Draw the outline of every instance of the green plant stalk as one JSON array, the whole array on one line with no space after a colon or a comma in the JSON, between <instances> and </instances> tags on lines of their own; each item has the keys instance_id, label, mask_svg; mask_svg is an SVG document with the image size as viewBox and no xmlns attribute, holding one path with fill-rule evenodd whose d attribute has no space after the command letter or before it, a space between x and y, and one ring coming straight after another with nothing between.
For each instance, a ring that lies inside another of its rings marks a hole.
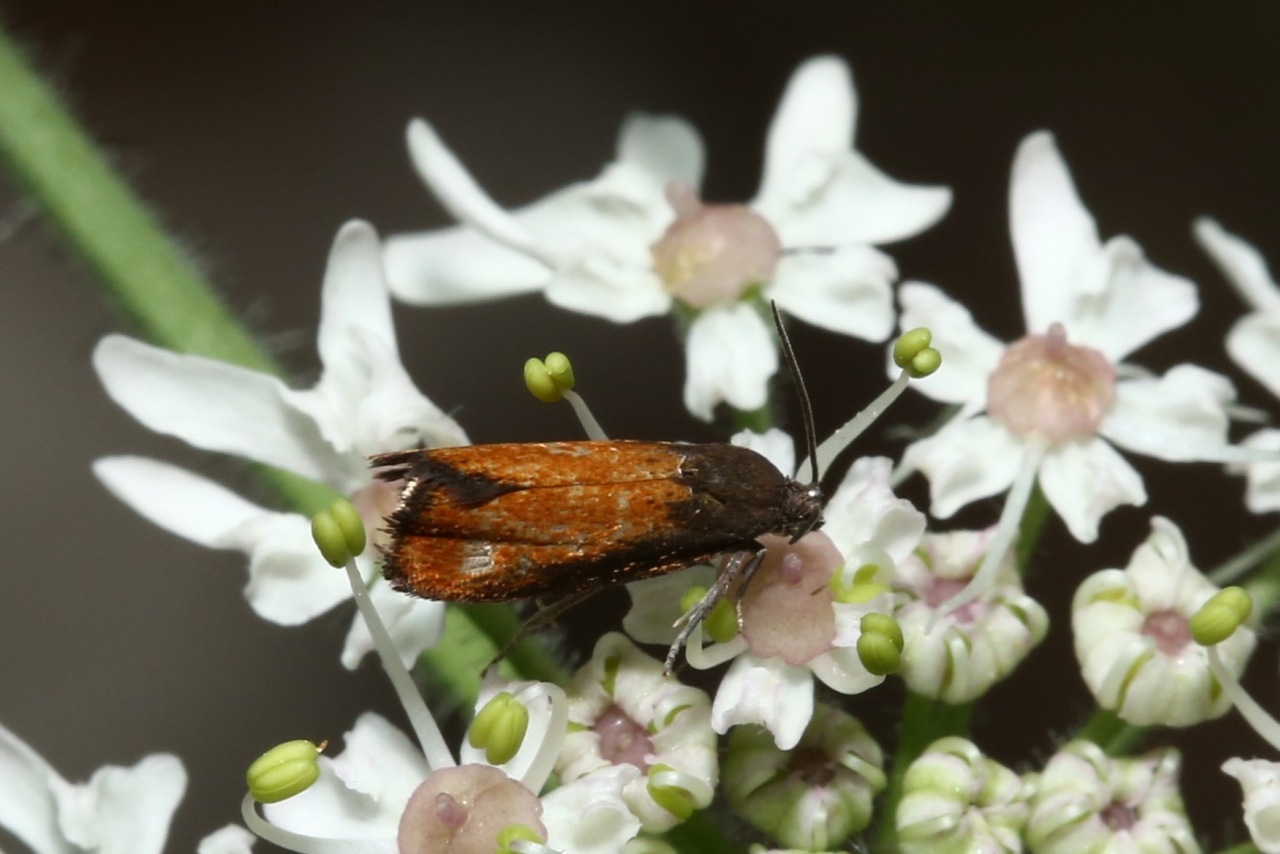
<instances>
[{"instance_id":1,"label":"green plant stalk","mask_svg":"<svg viewBox=\"0 0 1280 854\"><path fill-rule=\"evenodd\" d=\"M265 372L278 373L277 366L222 301L196 265L173 244L157 220L116 173L49 87L28 63L13 39L0 27L0 155L72 247L91 268L112 306L148 340L174 350L207 356ZM446 621L447 654L433 649L422 658L437 680L457 691L460 703L474 700L480 672L512 634L489 638L473 618L458 612ZM257 468L286 504L308 514L328 506L336 496L330 488L277 469ZM540 673L546 673L546 652L526 640L511 655L512 663L537 662ZM493 629L500 621L491 614L483 623Z\"/></svg>"},{"instance_id":2,"label":"green plant stalk","mask_svg":"<svg viewBox=\"0 0 1280 854\"><path fill-rule=\"evenodd\" d=\"M1251 842L1241 843L1218 851L1217 854L1261 854L1255 843Z\"/></svg>"},{"instance_id":3,"label":"green plant stalk","mask_svg":"<svg viewBox=\"0 0 1280 854\"><path fill-rule=\"evenodd\" d=\"M880 820L872 850L878 854L897 854L895 815L903 794L903 782L908 768L935 740L947 736L963 736L967 734L972 704L953 705L906 691L900 735L880 807Z\"/></svg>"},{"instance_id":4,"label":"green plant stalk","mask_svg":"<svg viewBox=\"0 0 1280 854\"><path fill-rule=\"evenodd\" d=\"M1019 534L1015 549L1015 553L1018 569L1024 578L1028 575L1029 564L1050 511L1050 507L1040 487L1036 485L1032 489L1029 500L1019 524Z\"/></svg>"},{"instance_id":5,"label":"green plant stalk","mask_svg":"<svg viewBox=\"0 0 1280 854\"><path fill-rule=\"evenodd\" d=\"M1098 708L1079 730L1076 737L1090 741L1098 745L1108 756L1121 756L1129 754L1139 746L1150 732L1151 728L1132 725L1119 718L1113 711Z\"/></svg>"}]
</instances>

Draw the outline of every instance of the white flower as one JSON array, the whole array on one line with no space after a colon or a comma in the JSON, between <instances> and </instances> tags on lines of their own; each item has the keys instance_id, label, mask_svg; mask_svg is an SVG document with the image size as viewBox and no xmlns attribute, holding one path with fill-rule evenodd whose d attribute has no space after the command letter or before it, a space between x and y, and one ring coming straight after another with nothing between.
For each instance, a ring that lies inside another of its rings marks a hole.
<instances>
[{"instance_id":1,"label":"white flower","mask_svg":"<svg viewBox=\"0 0 1280 854\"><path fill-rule=\"evenodd\" d=\"M345 750L333 759L320 755L320 777L310 788L284 801L262 806L265 822L246 801L246 820L260 836L292 850L305 851L321 840L332 853L384 851L390 854L447 850L460 854L494 852L498 833L516 824L534 831L544 842L530 850L566 854L607 854L620 850L641 826L622 800L622 789L641 772L632 766L610 766L538 798L563 741L566 723L563 693L553 686L536 683L504 684L490 677L482 690L477 710L500 691L511 692L529 711L529 726L517 753L501 765L488 764L482 749L463 743L459 764L449 755L427 756L387 720L374 713L363 714L345 737Z\"/></svg>"},{"instance_id":2,"label":"white flower","mask_svg":"<svg viewBox=\"0 0 1280 854\"><path fill-rule=\"evenodd\" d=\"M957 737L946 737L935 742L908 767L903 783L903 794L894 817L900 850L906 854L928 854L939 851L966 852L1008 852L1016 854L1022 850L1021 831L1027 820L1029 787L1012 771L986 756L970 741Z\"/></svg>"},{"instance_id":3,"label":"white flower","mask_svg":"<svg viewBox=\"0 0 1280 854\"><path fill-rule=\"evenodd\" d=\"M131 767L105 766L96 770L87 784L68 783L34 750L8 730L0 726L0 825L37 854L71 854L75 852L97 852L101 854L159 854L165 846L171 818L185 792L187 776L180 760L171 754L151 754Z\"/></svg>"},{"instance_id":4,"label":"white flower","mask_svg":"<svg viewBox=\"0 0 1280 854\"><path fill-rule=\"evenodd\" d=\"M1040 604L1025 594L1011 552L1001 561L995 583L969 602L940 616L937 608L967 584L990 544L993 528L985 531L958 531L926 534L919 548L896 566L893 587L904 599L895 615L905 636L900 675L914 693L954 704L970 702L982 695L996 682L1008 676L1048 632L1048 615Z\"/></svg>"},{"instance_id":5,"label":"white flower","mask_svg":"<svg viewBox=\"0 0 1280 854\"><path fill-rule=\"evenodd\" d=\"M945 519L970 502L1003 492L1022 477L1036 476L1045 496L1078 541L1094 541L1101 517L1119 504L1143 505L1147 496L1140 476L1111 446L1171 461L1240 461L1257 458L1257 453L1228 446L1226 406L1235 396L1227 378L1186 363L1155 378L1121 362L1156 336L1187 323L1199 309L1194 284L1150 265L1133 239L1121 235L1102 243L1049 132L1037 132L1022 141L1014 161L1010 192L1010 223L1028 335L1008 347L978 328L967 310L930 284L906 283L900 290L902 329L927 326L946 363L938 373L911 385L937 400L962 406L957 418L933 436L911 445L903 464L923 471L930 479L932 514Z\"/></svg>"},{"instance_id":6,"label":"white flower","mask_svg":"<svg viewBox=\"0 0 1280 854\"><path fill-rule=\"evenodd\" d=\"M1219 590L1190 563L1186 542L1175 523L1158 516L1152 520L1152 534L1135 551L1126 570L1110 569L1093 574L1079 586L1072 602L1072 623L1076 653L1084 679L1099 704L1133 725L1186 726L1227 713L1233 702L1211 672L1207 649L1193 642L1187 621ZM1242 626L1215 648L1226 668L1238 678L1257 640L1253 630Z\"/></svg>"},{"instance_id":7,"label":"white flower","mask_svg":"<svg viewBox=\"0 0 1280 854\"><path fill-rule=\"evenodd\" d=\"M1073 741L1062 747L1039 776L1024 837L1033 854L1074 854L1081 851L1124 851L1139 854L1196 854L1200 851L1179 793L1180 754L1170 747L1135 758L1110 758L1093 742Z\"/></svg>"},{"instance_id":8,"label":"white flower","mask_svg":"<svg viewBox=\"0 0 1280 854\"><path fill-rule=\"evenodd\" d=\"M693 811L710 805L719 777L716 736L710 725L710 700L706 693L664 674L663 663L641 652L624 635L609 632L597 641L591 660L577 672L569 697L570 729L555 766L563 782L572 782L599 769L627 763L645 774L630 781L623 790L624 800L648 832L664 832L686 818Z\"/></svg>"},{"instance_id":9,"label":"white flower","mask_svg":"<svg viewBox=\"0 0 1280 854\"><path fill-rule=\"evenodd\" d=\"M1249 760L1233 757L1223 764L1222 770L1239 781L1244 795L1244 819L1253 841L1264 854L1280 854L1280 763L1257 759Z\"/></svg>"},{"instance_id":10,"label":"white flower","mask_svg":"<svg viewBox=\"0 0 1280 854\"><path fill-rule=\"evenodd\" d=\"M826 56L808 60L794 73L769 129L761 187L749 205L703 205L696 195L703 171L703 145L696 131L681 118L632 115L622 126L615 160L594 180L569 186L512 213L503 210L484 193L426 122L415 120L408 129L410 153L421 177L463 227L389 238L385 252L391 289L400 298L419 305L467 301L540 290L556 305L622 323L669 312L677 302L694 315L687 336L686 407L708 421L721 400L740 410L756 410L766 403L766 383L778 367L770 328L751 298L757 288L790 314L824 328L878 342L889 335L894 321L890 285L897 274L893 261L873 246L915 235L934 223L950 205L949 189L901 185L880 172L852 147L857 105L849 71L842 59Z\"/></svg>"},{"instance_id":11,"label":"white flower","mask_svg":"<svg viewBox=\"0 0 1280 854\"><path fill-rule=\"evenodd\" d=\"M813 676L840 693L856 694L880 684L884 677L869 673L856 651L863 616L870 612L892 613L895 600L888 587L895 563L908 557L924 532L925 518L907 500L895 498L888 484L891 463L885 458L867 458L856 461L825 507L823 529L809 534L792 546L784 537L760 537L768 552L742 598L743 628L704 649L702 639L715 626L698 626L691 635L685 652L689 663L701 670L734 659L717 691L710 720L718 733L738 724L759 723L768 728L782 751L796 747L813 712ZM690 587L706 583L714 572L708 567L699 567L627 586L633 602L623 627L640 643L670 643L676 636L671 624L681 614L680 598ZM733 440L766 456L786 474L794 469L793 445L781 430L765 434L739 433ZM843 596L856 587L860 595Z\"/></svg>"},{"instance_id":12,"label":"white flower","mask_svg":"<svg viewBox=\"0 0 1280 854\"><path fill-rule=\"evenodd\" d=\"M94 366L110 397L149 429L178 437L198 448L235 455L324 483L352 499L373 531L395 495L386 485L372 482L366 455L410 447L466 444L464 431L417 390L399 360L377 237L370 225L351 221L339 231L328 260L322 292L318 347L324 373L310 390L293 390L273 376L211 359L166 351L120 335L106 336L94 351ZM344 577L327 565L312 542L309 520L298 514L272 511L249 502L207 479L167 464L136 457L111 457L96 461L94 471L116 496L158 526L207 547L240 550L251 559L247 599L258 614L278 624L295 625L311 619L351 596ZM392 607L388 614L403 657L409 662L439 639L443 605L399 596L377 577L370 590L380 605ZM352 669L371 647L363 622L355 620L342 659Z\"/></svg>"},{"instance_id":13,"label":"white flower","mask_svg":"<svg viewBox=\"0 0 1280 854\"><path fill-rule=\"evenodd\" d=\"M1252 310L1234 324L1226 339L1227 352L1236 363L1275 396L1280 398L1280 285L1276 284L1261 253L1241 238L1224 230L1216 221L1202 216L1194 224L1195 236ZM1247 478L1246 507L1255 514L1280 510L1280 460L1249 463L1242 466ZM1261 450L1280 453L1280 430L1267 428L1253 433L1241 444Z\"/></svg>"}]
</instances>

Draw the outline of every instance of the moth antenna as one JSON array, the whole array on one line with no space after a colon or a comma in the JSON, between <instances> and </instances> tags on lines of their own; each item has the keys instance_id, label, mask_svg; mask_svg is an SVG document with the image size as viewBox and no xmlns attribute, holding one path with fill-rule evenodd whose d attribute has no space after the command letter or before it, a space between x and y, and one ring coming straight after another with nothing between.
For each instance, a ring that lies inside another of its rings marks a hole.
<instances>
[{"instance_id":1,"label":"moth antenna","mask_svg":"<svg viewBox=\"0 0 1280 854\"><path fill-rule=\"evenodd\" d=\"M811 484L816 485L819 479L816 451L817 445L815 428L811 404L791 343L783 325L780 313L775 302L771 300L770 305L774 321L779 337L781 346L788 369L795 383L800 399L805 436L806 452L811 464Z\"/></svg>"}]
</instances>

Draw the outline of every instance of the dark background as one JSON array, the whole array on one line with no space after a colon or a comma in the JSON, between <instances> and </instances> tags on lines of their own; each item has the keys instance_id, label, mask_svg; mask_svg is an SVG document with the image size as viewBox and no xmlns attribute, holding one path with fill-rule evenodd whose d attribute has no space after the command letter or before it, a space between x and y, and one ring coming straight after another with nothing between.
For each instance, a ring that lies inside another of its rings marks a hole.
<instances>
[{"instance_id":1,"label":"dark background","mask_svg":"<svg viewBox=\"0 0 1280 854\"><path fill-rule=\"evenodd\" d=\"M34 52L111 155L303 385L313 380L318 287L329 240L345 218L368 217L384 234L447 221L410 171L402 137L409 117L426 115L501 203L519 204L594 172L609 159L619 122L630 108L685 114L703 131L708 147L707 199L746 200L757 186L765 127L791 69L814 52L837 51L852 63L861 102L857 147L899 180L951 185L957 201L940 226L891 250L905 277L937 282L971 306L982 326L1008 340L1022 331L1005 208L1009 164L1019 139L1042 126L1053 130L1103 234L1132 233L1158 265L1199 281L1205 306L1193 325L1146 348L1137 360L1157 370L1188 359L1233 374L1245 402L1276 409L1266 393L1227 363L1220 342L1242 307L1189 238L1191 217L1208 212L1279 259L1275 38L1280 8L1263 4L872 4L848 2L224 3L209 5L31 0L0 6L9 26ZM399 717L384 679L371 660L353 676L337 663L350 612L344 607L299 630L258 621L241 599L245 560L237 553L210 553L153 528L108 496L89 473L90 461L107 453L143 453L198 466L235 488L254 489L244 469L149 434L107 401L87 363L97 338L120 327L94 291L90 277L6 182L0 190L0 438L5 587L0 596L0 719L74 781L104 763L131 764L148 751L178 752L192 777L168 850L192 850L198 837L236 818L244 767L261 750L289 737L336 738L368 707ZM519 380L523 359L558 347L574 355L582 389L613 436L706 439L720 435L681 409L682 358L665 318L623 327L554 311L535 295L492 306L398 312L404 358L420 387L482 442L578 437L567 409L535 404ZM1156 511L1182 524L1198 565L1212 567L1276 524L1243 511L1243 483L1210 466L1155 465L1140 461L1152 502L1108 516L1099 545L1079 547L1055 519L1047 527L1031 589L1052 611L1051 639L977 718L978 741L1020 770L1040 762L1088 709L1069 645L1067 599L1085 573L1124 564ZM880 348L797 325L796 344L824 434L883 387ZM1216 843L1238 818L1239 789L1215 769L1229 755L1277 756L1231 716L1178 737L1189 758L1186 784L1197 829ZM1262 644L1249 680L1264 702L1278 709L1275 643ZM890 689L855 699L853 707L884 731L897 695ZM995 520L997 503L975 506L958 521L975 526ZM933 409L914 399L895 418L921 424ZM881 429L863 451L898 452Z\"/></svg>"}]
</instances>

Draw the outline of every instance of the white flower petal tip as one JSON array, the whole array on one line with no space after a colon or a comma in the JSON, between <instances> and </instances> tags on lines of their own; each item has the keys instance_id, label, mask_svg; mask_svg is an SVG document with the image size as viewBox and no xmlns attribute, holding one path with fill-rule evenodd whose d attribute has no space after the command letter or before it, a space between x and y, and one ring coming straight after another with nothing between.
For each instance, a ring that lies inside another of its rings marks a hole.
<instances>
[{"instance_id":1,"label":"white flower petal tip","mask_svg":"<svg viewBox=\"0 0 1280 854\"><path fill-rule=\"evenodd\" d=\"M1126 570L1108 569L1088 577L1077 590L1072 602L1072 624L1076 653L1085 681L1101 707L1114 711L1121 719L1136 725L1187 726L1226 714L1232 702L1212 674L1206 650L1192 642L1188 620L1218 589L1190 563L1187 547L1179 528L1167 519L1155 517L1150 537L1136 549ZM1242 626L1228 639L1215 647L1223 663L1238 679L1254 647L1257 638L1251 629Z\"/></svg>"},{"instance_id":2,"label":"white flower petal tip","mask_svg":"<svg viewBox=\"0 0 1280 854\"><path fill-rule=\"evenodd\" d=\"M634 165L646 171L659 181L682 183L695 189L700 187L705 164L705 150L700 136L692 124L677 115L655 115L637 112L627 115L620 130L617 146L617 160Z\"/></svg>"},{"instance_id":3,"label":"white flower petal tip","mask_svg":"<svg viewBox=\"0 0 1280 854\"><path fill-rule=\"evenodd\" d=\"M1180 756L1175 749L1161 749L1136 758L1109 758L1095 743L1075 740L1060 748L1039 776L1024 834L1027 845L1039 854L1067 854L1087 850L1175 851L1199 854L1200 848L1190 824L1179 792ZM1118 806L1125 811L1118 818L1113 812Z\"/></svg>"},{"instance_id":4,"label":"white flower petal tip","mask_svg":"<svg viewBox=\"0 0 1280 854\"><path fill-rule=\"evenodd\" d=\"M585 776L548 794L543 800L543 821L548 830L547 846L560 854L613 854L622 850L641 830L641 821L629 810L623 793L638 780L639 770L631 766L615 766Z\"/></svg>"},{"instance_id":5,"label":"white flower petal tip","mask_svg":"<svg viewBox=\"0 0 1280 854\"><path fill-rule=\"evenodd\" d=\"M753 307L744 302L729 307L711 308L699 314L690 327L686 342L687 374L684 390L684 404L691 413L705 421L713 420L715 407L722 402L742 411L752 411L761 408L767 402L767 382L778 369L778 355L769 330Z\"/></svg>"},{"instance_id":6,"label":"white flower petal tip","mask_svg":"<svg viewBox=\"0 0 1280 854\"><path fill-rule=\"evenodd\" d=\"M198 844L196 850L197 854L250 854L256 837L246 829L238 825L230 824L204 837Z\"/></svg>"},{"instance_id":7,"label":"white flower petal tip","mask_svg":"<svg viewBox=\"0 0 1280 854\"><path fill-rule=\"evenodd\" d=\"M717 733L724 734L734 725L761 724L772 733L778 750L790 750L797 745L812 715L814 704L812 675L808 668L790 666L778 658L760 659L748 653L737 656L722 680L713 703L711 718L712 727Z\"/></svg>"},{"instance_id":8,"label":"white flower petal tip","mask_svg":"<svg viewBox=\"0 0 1280 854\"><path fill-rule=\"evenodd\" d=\"M948 737L935 742L908 768L903 784L903 795L894 818L900 850L905 854L926 854L942 850L1016 853L1022 850L1021 834L1030 812L1027 799L1032 790L1014 772L982 754L973 743L959 737Z\"/></svg>"},{"instance_id":9,"label":"white flower petal tip","mask_svg":"<svg viewBox=\"0 0 1280 854\"><path fill-rule=\"evenodd\" d=\"M1193 222L1193 232L1197 241L1218 267L1224 276L1251 308L1257 311L1267 311L1280 307L1280 286L1276 282L1263 255L1252 245L1238 236L1226 230L1213 218L1201 216Z\"/></svg>"},{"instance_id":10,"label":"white flower petal tip","mask_svg":"<svg viewBox=\"0 0 1280 854\"><path fill-rule=\"evenodd\" d=\"M855 718L828 706L819 705L794 752L778 749L769 733L758 726L737 727L730 736L724 775L730 804L742 818L790 848L815 851L836 849L851 835L865 828L871 820L873 798L886 786L882 750Z\"/></svg>"},{"instance_id":11,"label":"white flower petal tip","mask_svg":"<svg viewBox=\"0 0 1280 854\"><path fill-rule=\"evenodd\" d=\"M1237 779L1243 791L1243 808L1244 820L1253 841L1264 854L1280 854L1280 763L1256 759L1250 760L1232 758L1222 765L1223 772Z\"/></svg>"},{"instance_id":12,"label":"white flower petal tip","mask_svg":"<svg viewBox=\"0 0 1280 854\"><path fill-rule=\"evenodd\" d=\"M8 730L0 726L0 825L40 854L78 850L159 854L164 848L172 816L185 792L188 777L179 758L168 754L152 754L131 767L107 766L97 769L86 784L69 784L34 750Z\"/></svg>"},{"instance_id":13,"label":"white flower petal tip","mask_svg":"<svg viewBox=\"0 0 1280 854\"><path fill-rule=\"evenodd\" d=\"M684 820L691 811L709 806L719 779L716 736L710 725L710 700L704 691L684 685L664 672L662 663L640 651L622 635L610 632L598 641L591 660L576 673L569 698L571 728L555 765L562 781L576 781L609 768L631 768L636 772L621 790L621 799L647 832L664 832Z\"/></svg>"},{"instance_id":14,"label":"white flower petal tip","mask_svg":"<svg viewBox=\"0 0 1280 854\"><path fill-rule=\"evenodd\" d=\"M420 176L452 216L474 228L495 242L533 258L547 262L535 238L514 218L487 195L426 120L414 118L407 128L407 142L412 161Z\"/></svg>"}]
</instances>

